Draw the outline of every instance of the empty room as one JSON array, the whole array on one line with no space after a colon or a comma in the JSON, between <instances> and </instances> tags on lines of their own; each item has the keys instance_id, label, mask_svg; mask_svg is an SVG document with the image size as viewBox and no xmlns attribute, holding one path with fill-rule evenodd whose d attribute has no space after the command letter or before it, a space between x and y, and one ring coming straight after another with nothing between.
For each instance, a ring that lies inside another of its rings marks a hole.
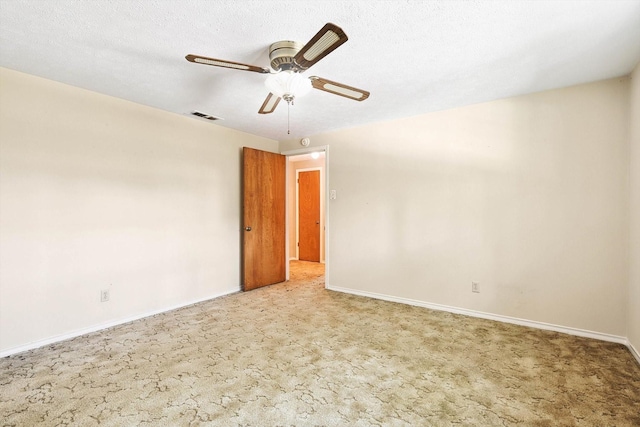
<instances>
[{"instance_id":1,"label":"empty room","mask_svg":"<svg viewBox=\"0 0 640 427\"><path fill-rule=\"evenodd\" d=\"M640 426L640 0L515 0L351 1L233 0L0 0L0 425L5 426L476 426Z\"/></svg>"}]
</instances>

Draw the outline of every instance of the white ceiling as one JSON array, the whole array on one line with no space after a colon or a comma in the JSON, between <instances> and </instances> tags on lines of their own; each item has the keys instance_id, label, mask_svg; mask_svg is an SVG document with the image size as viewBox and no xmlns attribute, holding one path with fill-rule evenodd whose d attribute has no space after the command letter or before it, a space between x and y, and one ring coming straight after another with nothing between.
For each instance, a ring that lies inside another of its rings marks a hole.
<instances>
[{"instance_id":1,"label":"white ceiling","mask_svg":"<svg viewBox=\"0 0 640 427\"><path fill-rule=\"evenodd\" d=\"M0 66L181 114L196 110L226 119L216 124L278 140L308 136L331 130L425 113L474 103L625 75L640 61L640 0L558 1L410 1L351 1L143 0L0 0ZM316 90L291 106L291 135L287 135L287 107L282 101L273 115L256 114L268 92L263 84L266 75L189 63L183 57L189 53L268 67L268 45L279 40L307 41L328 21L343 28L350 40L311 68L307 73L371 91L370 99L358 102Z\"/></svg>"}]
</instances>

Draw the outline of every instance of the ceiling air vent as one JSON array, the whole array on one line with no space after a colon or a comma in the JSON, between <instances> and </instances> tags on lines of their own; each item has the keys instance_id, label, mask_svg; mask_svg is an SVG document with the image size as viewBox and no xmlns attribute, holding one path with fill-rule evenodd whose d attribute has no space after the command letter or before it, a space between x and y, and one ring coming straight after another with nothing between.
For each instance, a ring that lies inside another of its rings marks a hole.
<instances>
[{"instance_id":1,"label":"ceiling air vent","mask_svg":"<svg viewBox=\"0 0 640 427\"><path fill-rule=\"evenodd\" d=\"M203 113L199 111L192 111L190 114L197 117L207 120L212 121L223 120L222 118Z\"/></svg>"}]
</instances>

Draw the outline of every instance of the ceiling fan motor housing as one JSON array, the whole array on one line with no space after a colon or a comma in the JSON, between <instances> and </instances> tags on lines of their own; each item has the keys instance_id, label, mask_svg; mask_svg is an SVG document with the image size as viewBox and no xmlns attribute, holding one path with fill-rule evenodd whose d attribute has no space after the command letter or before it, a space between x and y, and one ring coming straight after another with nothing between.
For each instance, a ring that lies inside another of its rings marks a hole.
<instances>
[{"instance_id":1,"label":"ceiling fan motor housing","mask_svg":"<svg viewBox=\"0 0 640 427\"><path fill-rule=\"evenodd\" d=\"M295 70L298 68L293 59L298 52L303 47L303 43L292 41L279 41L270 45L269 50L270 65L273 69L278 71Z\"/></svg>"}]
</instances>

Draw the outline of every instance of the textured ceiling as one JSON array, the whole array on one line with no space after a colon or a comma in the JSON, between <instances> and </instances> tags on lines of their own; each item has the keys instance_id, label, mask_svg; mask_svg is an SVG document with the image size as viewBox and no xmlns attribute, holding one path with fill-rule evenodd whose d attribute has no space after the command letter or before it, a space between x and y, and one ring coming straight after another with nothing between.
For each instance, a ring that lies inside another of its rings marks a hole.
<instances>
[{"instance_id":1,"label":"textured ceiling","mask_svg":"<svg viewBox=\"0 0 640 427\"><path fill-rule=\"evenodd\" d=\"M326 1L94 0L0 0L0 66L181 114L196 110L226 119L216 124L278 140L307 136L331 130L425 113L469 104L625 75L640 61L640 1L398 1ZM307 73L371 91L370 99L358 102L316 90L291 106L291 135L287 135L287 107L282 101L273 115L256 114L268 92L263 84L266 75L189 63L183 57L190 53L268 67L268 45L279 40L307 41L328 21L343 27L350 40L310 69Z\"/></svg>"}]
</instances>

